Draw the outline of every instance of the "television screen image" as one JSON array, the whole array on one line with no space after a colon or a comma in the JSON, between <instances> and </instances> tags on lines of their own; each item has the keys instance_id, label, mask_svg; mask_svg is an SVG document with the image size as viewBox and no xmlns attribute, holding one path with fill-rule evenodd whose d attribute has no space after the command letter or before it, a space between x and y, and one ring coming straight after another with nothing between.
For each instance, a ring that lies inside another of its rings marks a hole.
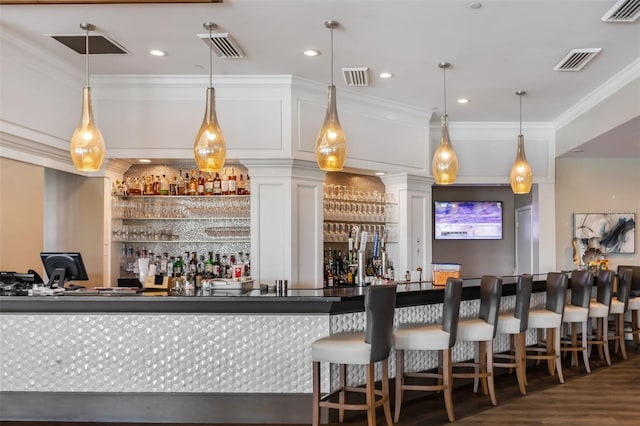
<instances>
[{"instance_id":1,"label":"television screen image","mask_svg":"<svg viewBox=\"0 0 640 426\"><path fill-rule=\"evenodd\" d=\"M503 221L502 202L498 201L434 201L434 239L439 240L497 240L502 239L502 225Z\"/></svg>"}]
</instances>

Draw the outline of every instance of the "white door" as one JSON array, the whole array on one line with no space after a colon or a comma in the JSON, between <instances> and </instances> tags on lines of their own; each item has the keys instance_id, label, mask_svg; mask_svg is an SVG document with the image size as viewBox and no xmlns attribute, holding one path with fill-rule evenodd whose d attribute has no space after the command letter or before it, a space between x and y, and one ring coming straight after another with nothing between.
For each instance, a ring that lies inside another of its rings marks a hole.
<instances>
[{"instance_id":1,"label":"white door","mask_svg":"<svg viewBox=\"0 0 640 426\"><path fill-rule=\"evenodd\" d=\"M533 251L532 228L532 206L524 206L526 207L517 208L515 213L516 237L515 245L516 249L516 263L515 268L516 274L533 273Z\"/></svg>"}]
</instances>

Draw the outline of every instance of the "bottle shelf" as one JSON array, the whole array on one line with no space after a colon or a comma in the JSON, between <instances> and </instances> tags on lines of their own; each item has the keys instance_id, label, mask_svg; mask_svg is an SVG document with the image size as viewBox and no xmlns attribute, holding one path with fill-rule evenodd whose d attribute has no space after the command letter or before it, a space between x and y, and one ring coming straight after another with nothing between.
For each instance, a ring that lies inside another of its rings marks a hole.
<instances>
[{"instance_id":1,"label":"bottle shelf","mask_svg":"<svg viewBox=\"0 0 640 426\"><path fill-rule=\"evenodd\" d=\"M176 244L191 243L196 244L219 243L249 243L251 240L244 238L213 238L205 240L191 240L193 239L186 240L166 240L144 239L112 239L112 242L117 243L121 243L132 244L136 243L155 244L153 243L162 244Z\"/></svg>"},{"instance_id":2,"label":"bottle shelf","mask_svg":"<svg viewBox=\"0 0 640 426\"><path fill-rule=\"evenodd\" d=\"M117 217L112 217L112 220L131 220L154 221L163 221L161 220L170 221L232 221L236 220L241 221L249 221L251 217L245 216L228 216L220 217L216 216L200 217L135 217L129 216L125 217L119 216Z\"/></svg>"}]
</instances>

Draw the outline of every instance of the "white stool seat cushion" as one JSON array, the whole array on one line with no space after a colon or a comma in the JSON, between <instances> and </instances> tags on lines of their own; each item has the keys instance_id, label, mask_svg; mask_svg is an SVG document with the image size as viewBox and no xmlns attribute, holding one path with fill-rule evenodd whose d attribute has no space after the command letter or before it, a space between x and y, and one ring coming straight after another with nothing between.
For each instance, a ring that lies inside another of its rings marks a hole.
<instances>
[{"instance_id":1,"label":"white stool seat cushion","mask_svg":"<svg viewBox=\"0 0 640 426\"><path fill-rule=\"evenodd\" d=\"M443 350L449 348L450 333L443 330L441 324L426 324L406 323L398 326L394 333L394 344L396 350Z\"/></svg>"},{"instance_id":2,"label":"white stool seat cushion","mask_svg":"<svg viewBox=\"0 0 640 426\"><path fill-rule=\"evenodd\" d=\"M609 312L609 307L599 302L596 302L592 301L591 303L590 301L589 312L589 317L592 318L603 318L608 316Z\"/></svg>"},{"instance_id":3,"label":"white stool seat cushion","mask_svg":"<svg viewBox=\"0 0 640 426\"><path fill-rule=\"evenodd\" d=\"M499 315L498 322L497 330L499 333L510 334L520 334L520 319L515 317L513 312L509 313L504 313Z\"/></svg>"},{"instance_id":4,"label":"white stool seat cushion","mask_svg":"<svg viewBox=\"0 0 640 426\"><path fill-rule=\"evenodd\" d=\"M587 308L571 305L565 305L564 311L563 322L568 323L580 322L584 322L588 320L589 309Z\"/></svg>"},{"instance_id":5,"label":"white stool seat cushion","mask_svg":"<svg viewBox=\"0 0 640 426\"><path fill-rule=\"evenodd\" d=\"M471 319L460 320L458 325L457 340L464 341L488 341L493 339L493 335L494 327L483 320L479 318L475 318Z\"/></svg>"},{"instance_id":6,"label":"white stool seat cushion","mask_svg":"<svg viewBox=\"0 0 640 426\"><path fill-rule=\"evenodd\" d=\"M319 339L312 343L311 349L313 361L326 362L344 364L370 364L371 345L365 342L365 334L362 332L341 332Z\"/></svg>"},{"instance_id":7,"label":"white stool seat cushion","mask_svg":"<svg viewBox=\"0 0 640 426\"><path fill-rule=\"evenodd\" d=\"M640 310L640 297L636 297L629 299L628 308L630 310Z\"/></svg>"},{"instance_id":8,"label":"white stool seat cushion","mask_svg":"<svg viewBox=\"0 0 640 426\"><path fill-rule=\"evenodd\" d=\"M562 320L561 315L555 312L545 309L535 309L529 312L529 316L528 327L534 329L560 328Z\"/></svg>"},{"instance_id":9,"label":"white stool seat cushion","mask_svg":"<svg viewBox=\"0 0 640 426\"><path fill-rule=\"evenodd\" d=\"M620 314L624 313L625 304L616 298L611 300L610 313L613 314Z\"/></svg>"}]
</instances>

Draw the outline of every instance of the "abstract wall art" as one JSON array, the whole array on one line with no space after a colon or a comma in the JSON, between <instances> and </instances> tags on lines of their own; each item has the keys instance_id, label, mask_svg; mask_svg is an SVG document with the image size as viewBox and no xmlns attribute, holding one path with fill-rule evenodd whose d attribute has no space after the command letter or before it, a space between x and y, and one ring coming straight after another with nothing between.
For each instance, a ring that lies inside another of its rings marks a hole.
<instances>
[{"instance_id":1,"label":"abstract wall art","mask_svg":"<svg viewBox=\"0 0 640 426\"><path fill-rule=\"evenodd\" d=\"M583 245L599 249L604 254L614 254L635 253L635 213L574 213L574 237L580 240Z\"/></svg>"}]
</instances>

